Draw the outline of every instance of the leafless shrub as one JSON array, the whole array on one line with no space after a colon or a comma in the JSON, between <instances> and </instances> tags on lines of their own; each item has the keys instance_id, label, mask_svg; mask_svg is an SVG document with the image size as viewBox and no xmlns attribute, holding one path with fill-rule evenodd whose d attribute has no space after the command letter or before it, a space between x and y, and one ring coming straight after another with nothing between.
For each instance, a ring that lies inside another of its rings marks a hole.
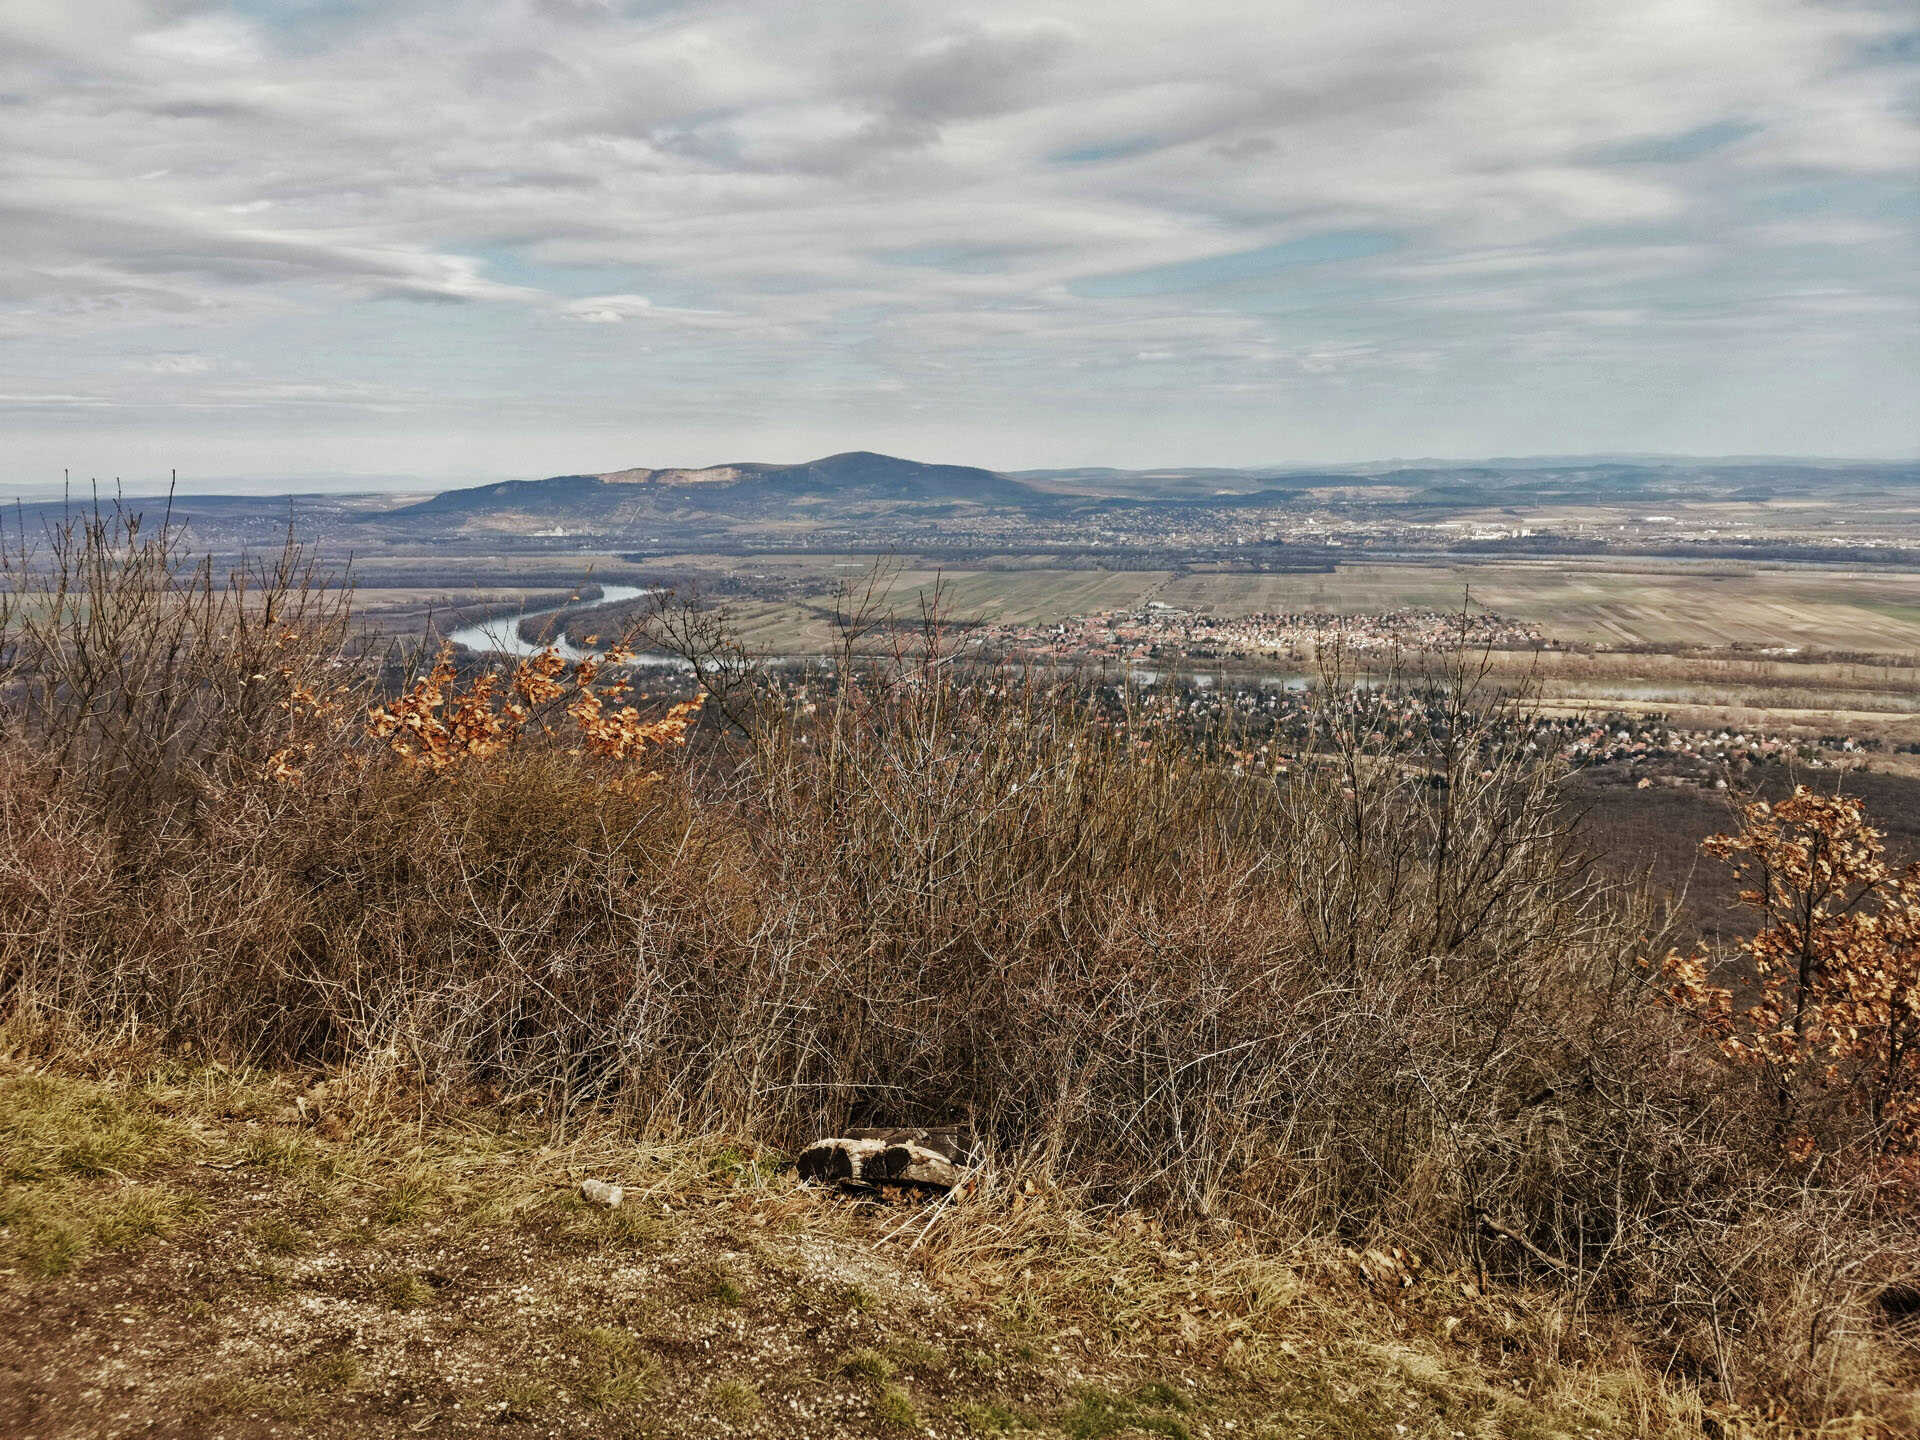
<instances>
[{"instance_id":1,"label":"leafless shrub","mask_svg":"<svg viewBox=\"0 0 1920 1440\"><path fill-rule=\"evenodd\" d=\"M126 811L155 806L194 806L277 753L317 738L302 732L322 701L335 702L351 679L343 664L351 591L322 585L313 557L289 535L279 552L218 575L209 557L192 563L170 509L151 530L137 508L72 508L36 536L22 523L9 534L0 527L0 689L6 697L6 724L67 782L84 786Z\"/></svg>"}]
</instances>

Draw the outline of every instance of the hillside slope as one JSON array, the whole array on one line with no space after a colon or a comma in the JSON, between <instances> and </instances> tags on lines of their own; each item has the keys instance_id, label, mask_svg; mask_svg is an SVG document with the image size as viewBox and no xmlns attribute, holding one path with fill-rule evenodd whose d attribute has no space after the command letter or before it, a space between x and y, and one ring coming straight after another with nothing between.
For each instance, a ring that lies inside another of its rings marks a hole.
<instances>
[{"instance_id":1,"label":"hillside slope","mask_svg":"<svg viewBox=\"0 0 1920 1440\"><path fill-rule=\"evenodd\" d=\"M918 462L869 452L849 452L798 464L739 463L696 469L632 469L497 483L446 492L395 513L398 518L417 517L459 522L509 514L566 522L616 523L650 517L670 518L701 512L748 518L771 518L800 507L816 510L877 502L931 504L1036 505L1050 499L1037 488L981 468Z\"/></svg>"},{"instance_id":2,"label":"hillside slope","mask_svg":"<svg viewBox=\"0 0 1920 1440\"><path fill-rule=\"evenodd\" d=\"M0 1433L57 1440L139 1433L160 1436L751 1436L1338 1437L1377 1440L1701 1434L1654 1376L1553 1333L1562 1317L1482 1298L1460 1277L1416 1277L1391 1256L1262 1252L1241 1236L1192 1237L1076 1212L1062 1197L1006 1186L957 1207L874 1207L798 1186L778 1157L717 1140L637 1146L604 1129L554 1149L536 1127L482 1105L438 1125L367 1106L352 1083L123 1062L107 1078L0 1063L0 1317L10 1343L0 1362ZM600 1210L575 1194L583 1174L624 1184L623 1206Z\"/></svg>"}]
</instances>

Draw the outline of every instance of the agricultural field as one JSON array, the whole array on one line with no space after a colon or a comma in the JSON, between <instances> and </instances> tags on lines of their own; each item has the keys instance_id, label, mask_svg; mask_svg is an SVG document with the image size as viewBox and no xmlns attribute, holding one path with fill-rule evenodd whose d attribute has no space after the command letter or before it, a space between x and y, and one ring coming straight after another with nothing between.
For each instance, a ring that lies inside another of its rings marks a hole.
<instances>
[{"instance_id":1,"label":"agricultural field","mask_svg":"<svg viewBox=\"0 0 1920 1440\"><path fill-rule=\"evenodd\" d=\"M1151 601L1224 615L1311 610L1358 614L1404 607L1457 608L1468 594L1475 607L1499 611L1538 626L1554 640L1608 646L1645 645L1785 647L1899 654L1920 653L1920 575L1801 567L1638 561L1633 568L1566 559L1545 562L1362 564L1309 574L1048 569L937 570L907 563L893 579L896 608L910 612L937 581L952 616L1006 623L1047 623L1098 610L1136 608ZM771 574L815 580L823 600L837 583L860 577L872 557L662 556L649 567L726 575ZM803 651L826 633L808 605L793 605L785 629L776 622L776 609L745 611L770 647Z\"/></svg>"},{"instance_id":2,"label":"agricultural field","mask_svg":"<svg viewBox=\"0 0 1920 1440\"><path fill-rule=\"evenodd\" d=\"M880 606L900 619L916 618L937 593L944 616L965 625L1042 626L1104 612L1132 612L1154 604L1231 619L1260 613L1317 611L1358 616L1409 608L1490 610L1536 630L1550 643L1540 651L1501 651L1494 661L1501 683L1531 688L1548 709L1562 713L1659 712L1690 726L1728 725L1811 736L1851 735L1896 747L1920 741L1920 574L1895 570L1681 561L1509 560L1346 564L1326 573L1256 573L1206 570L1069 568L1045 557L999 556L975 568L944 568L910 555L883 562L869 554L734 555L689 552L635 560L617 555L441 557L430 565L412 555L377 555L360 563L356 609L375 632L445 633L455 617L486 607L545 608L592 583L670 586L723 608L749 649L768 656L821 655L833 648L841 591L858 591L881 564L888 570ZM1237 661L1226 668L1311 669L1306 656L1296 660Z\"/></svg>"}]
</instances>

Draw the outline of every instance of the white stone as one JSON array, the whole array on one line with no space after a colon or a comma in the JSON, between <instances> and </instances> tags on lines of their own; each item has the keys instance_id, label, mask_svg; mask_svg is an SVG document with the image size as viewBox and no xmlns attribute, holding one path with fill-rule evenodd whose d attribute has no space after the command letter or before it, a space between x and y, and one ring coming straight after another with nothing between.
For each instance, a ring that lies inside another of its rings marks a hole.
<instances>
[{"instance_id":1,"label":"white stone","mask_svg":"<svg viewBox=\"0 0 1920 1440\"><path fill-rule=\"evenodd\" d=\"M624 1198L623 1187L588 1178L580 1183L579 1192L586 1201L609 1209L620 1207Z\"/></svg>"}]
</instances>

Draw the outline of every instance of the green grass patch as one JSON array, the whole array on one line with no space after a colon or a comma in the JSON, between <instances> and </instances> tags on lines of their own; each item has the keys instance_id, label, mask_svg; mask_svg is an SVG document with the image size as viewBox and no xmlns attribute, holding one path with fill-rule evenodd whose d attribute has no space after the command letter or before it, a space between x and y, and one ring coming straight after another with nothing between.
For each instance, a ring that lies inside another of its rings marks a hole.
<instances>
[{"instance_id":1,"label":"green grass patch","mask_svg":"<svg viewBox=\"0 0 1920 1440\"><path fill-rule=\"evenodd\" d=\"M1164 1436L1171 1440L1190 1440L1190 1430L1184 1422L1171 1416L1147 1414L1136 1400L1121 1397L1104 1390L1089 1387L1080 1391L1074 1406L1058 1419L1058 1427L1073 1440L1097 1440L1131 1431Z\"/></svg>"},{"instance_id":2,"label":"green grass patch","mask_svg":"<svg viewBox=\"0 0 1920 1440\"><path fill-rule=\"evenodd\" d=\"M641 1353L639 1339L630 1332L602 1325L577 1332L574 1338L581 1352L574 1388L583 1405L609 1414L633 1410L647 1397L656 1374L652 1360Z\"/></svg>"},{"instance_id":3,"label":"green grass patch","mask_svg":"<svg viewBox=\"0 0 1920 1440\"><path fill-rule=\"evenodd\" d=\"M917 1431L923 1427L916 1407L907 1392L898 1386L889 1386L880 1394L875 1403L875 1417L886 1428L910 1431Z\"/></svg>"},{"instance_id":4,"label":"green grass patch","mask_svg":"<svg viewBox=\"0 0 1920 1440\"><path fill-rule=\"evenodd\" d=\"M206 1382L193 1397L190 1408L202 1414L259 1415L275 1420L297 1422L311 1420L322 1407L323 1400L294 1383L247 1378L227 1378Z\"/></svg>"},{"instance_id":5,"label":"green grass patch","mask_svg":"<svg viewBox=\"0 0 1920 1440\"><path fill-rule=\"evenodd\" d=\"M903 1370L921 1374L943 1372L951 1366L947 1353L939 1347L914 1337L905 1337L888 1342L885 1353Z\"/></svg>"},{"instance_id":6,"label":"green grass patch","mask_svg":"<svg viewBox=\"0 0 1920 1440\"><path fill-rule=\"evenodd\" d=\"M300 1382L308 1388L331 1394L350 1390L360 1382L362 1371L357 1357L343 1350L311 1358L302 1364L297 1372Z\"/></svg>"},{"instance_id":7,"label":"green grass patch","mask_svg":"<svg viewBox=\"0 0 1920 1440\"><path fill-rule=\"evenodd\" d=\"M658 1244L663 1237L664 1228L659 1218L630 1203L614 1209L596 1210L595 1229L607 1240L621 1244L643 1246Z\"/></svg>"},{"instance_id":8,"label":"green grass patch","mask_svg":"<svg viewBox=\"0 0 1920 1440\"><path fill-rule=\"evenodd\" d=\"M727 1308L738 1308L746 1302L745 1285L735 1271L723 1263L716 1261L706 1267L700 1283L700 1296L711 1303Z\"/></svg>"},{"instance_id":9,"label":"green grass patch","mask_svg":"<svg viewBox=\"0 0 1920 1440\"><path fill-rule=\"evenodd\" d=\"M137 1175L157 1161L171 1138L166 1125L148 1109L131 1105L90 1084L30 1074L0 1083L0 1178L13 1185L70 1177L81 1179L125 1178Z\"/></svg>"},{"instance_id":10,"label":"green grass patch","mask_svg":"<svg viewBox=\"0 0 1920 1440\"><path fill-rule=\"evenodd\" d=\"M535 1420L553 1409L560 1399L560 1392L554 1384L534 1376L521 1375L512 1377L500 1383L494 1391L500 1402L499 1420L503 1423L523 1423Z\"/></svg>"},{"instance_id":11,"label":"green grass patch","mask_svg":"<svg viewBox=\"0 0 1920 1440\"><path fill-rule=\"evenodd\" d=\"M877 1307L878 1301L871 1291L855 1282L841 1287L836 1296L840 1308L852 1313L869 1313Z\"/></svg>"},{"instance_id":12,"label":"green grass patch","mask_svg":"<svg viewBox=\"0 0 1920 1440\"><path fill-rule=\"evenodd\" d=\"M1341 1393L1326 1373L1298 1369L1287 1376L1276 1392L1270 1392L1267 1401L1271 1420L1289 1426L1289 1432L1367 1437L1394 1435L1393 1424L1381 1417L1389 1412L1380 1404L1359 1393Z\"/></svg>"},{"instance_id":13,"label":"green grass patch","mask_svg":"<svg viewBox=\"0 0 1920 1440\"><path fill-rule=\"evenodd\" d=\"M384 1192L375 1210L376 1219L390 1227L411 1223L428 1215L437 1209L443 1190L437 1179L421 1171L414 1171Z\"/></svg>"},{"instance_id":14,"label":"green grass patch","mask_svg":"<svg viewBox=\"0 0 1920 1440\"><path fill-rule=\"evenodd\" d=\"M97 1253L127 1250L169 1233L195 1208L191 1198L161 1186L129 1186L104 1189L59 1180L0 1187L0 1268L12 1268L31 1278L46 1279L70 1274Z\"/></svg>"},{"instance_id":15,"label":"green grass patch","mask_svg":"<svg viewBox=\"0 0 1920 1440\"><path fill-rule=\"evenodd\" d=\"M293 1255L307 1249L311 1238L308 1231L283 1214L274 1214L257 1221L247 1229L250 1237L270 1254Z\"/></svg>"},{"instance_id":16,"label":"green grass patch","mask_svg":"<svg viewBox=\"0 0 1920 1440\"><path fill-rule=\"evenodd\" d=\"M436 1295L433 1287L420 1277L410 1272L395 1271L380 1277L376 1282L376 1293L389 1308L402 1311L418 1309L430 1304Z\"/></svg>"},{"instance_id":17,"label":"green grass patch","mask_svg":"<svg viewBox=\"0 0 1920 1440\"><path fill-rule=\"evenodd\" d=\"M43 1279L55 1278L67 1274L81 1264L92 1250L84 1230L70 1222L56 1219L34 1222L25 1226L7 1225L7 1232L19 1231L18 1240L7 1248L20 1269L30 1276Z\"/></svg>"},{"instance_id":18,"label":"green grass patch","mask_svg":"<svg viewBox=\"0 0 1920 1440\"><path fill-rule=\"evenodd\" d=\"M1131 1398L1135 1404L1152 1408L1186 1413L1194 1409L1194 1402L1178 1388L1164 1381L1155 1380L1145 1383L1134 1391Z\"/></svg>"},{"instance_id":19,"label":"green grass patch","mask_svg":"<svg viewBox=\"0 0 1920 1440\"><path fill-rule=\"evenodd\" d=\"M1010 1434L1039 1428L1039 1422L1027 1413L999 1402L966 1403L957 1408L955 1414L973 1433L984 1435Z\"/></svg>"},{"instance_id":20,"label":"green grass patch","mask_svg":"<svg viewBox=\"0 0 1920 1440\"><path fill-rule=\"evenodd\" d=\"M747 1421L762 1408L761 1399L753 1387L743 1382L731 1380L719 1380L708 1386L706 1394L707 1407L717 1418L736 1425Z\"/></svg>"},{"instance_id":21,"label":"green grass patch","mask_svg":"<svg viewBox=\"0 0 1920 1440\"><path fill-rule=\"evenodd\" d=\"M83 1211L95 1245L104 1250L126 1249L172 1232L183 1219L199 1207L193 1199L163 1187L133 1187L101 1196Z\"/></svg>"},{"instance_id":22,"label":"green grass patch","mask_svg":"<svg viewBox=\"0 0 1920 1440\"><path fill-rule=\"evenodd\" d=\"M880 1351L869 1347L860 1347L845 1353L839 1357L838 1368L843 1375L869 1381L877 1385L884 1385L894 1379L897 1372L894 1362Z\"/></svg>"},{"instance_id":23,"label":"green grass patch","mask_svg":"<svg viewBox=\"0 0 1920 1440\"><path fill-rule=\"evenodd\" d=\"M246 1138L240 1146L237 1159L241 1165L282 1177L315 1180L330 1178L338 1170L338 1162L304 1133L264 1130Z\"/></svg>"}]
</instances>

